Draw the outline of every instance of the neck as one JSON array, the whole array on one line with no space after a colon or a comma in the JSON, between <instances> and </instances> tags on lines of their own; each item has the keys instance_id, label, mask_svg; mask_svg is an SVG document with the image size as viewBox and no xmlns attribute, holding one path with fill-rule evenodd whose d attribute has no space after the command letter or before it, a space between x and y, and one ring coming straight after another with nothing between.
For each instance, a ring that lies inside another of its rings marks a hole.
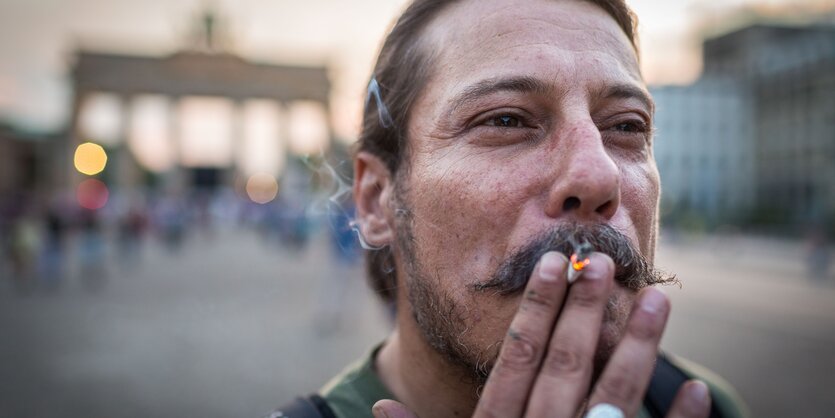
<instances>
[{"instance_id":1,"label":"neck","mask_svg":"<svg viewBox=\"0 0 835 418\"><path fill-rule=\"evenodd\" d=\"M397 399L420 417L452 417L471 416L478 400L476 394L478 390L458 368L450 365L449 362L428 345L409 313L401 311L398 315L397 326L377 356L376 367L382 381Z\"/></svg>"}]
</instances>

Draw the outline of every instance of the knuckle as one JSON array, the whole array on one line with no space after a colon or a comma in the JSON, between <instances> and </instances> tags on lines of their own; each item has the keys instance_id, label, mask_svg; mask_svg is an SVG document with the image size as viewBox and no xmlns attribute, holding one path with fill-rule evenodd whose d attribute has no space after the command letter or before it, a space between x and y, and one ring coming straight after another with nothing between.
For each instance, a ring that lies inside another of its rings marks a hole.
<instances>
[{"instance_id":1,"label":"knuckle","mask_svg":"<svg viewBox=\"0 0 835 418\"><path fill-rule=\"evenodd\" d=\"M577 376L582 375L586 368L582 357L576 350L563 346L555 346L550 349L547 357L543 365L543 373L552 376L558 376L562 377L569 376Z\"/></svg>"},{"instance_id":2,"label":"knuckle","mask_svg":"<svg viewBox=\"0 0 835 418\"><path fill-rule=\"evenodd\" d=\"M631 337L641 341L652 341L660 339L666 325L666 317L655 315L647 315L639 311L635 312L633 311L627 328L627 332Z\"/></svg>"},{"instance_id":3,"label":"knuckle","mask_svg":"<svg viewBox=\"0 0 835 418\"><path fill-rule=\"evenodd\" d=\"M603 305L606 298L605 292L592 288L586 287L575 289L578 291L571 292L566 303L582 308L590 309L600 307Z\"/></svg>"},{"instance_id":4,"label":"knuckle","mask_svg":"<svg viewBox=\"0 0 835 418\"><path fill-rule=\"evenodd\" d=\"M556 305L556 302L554 298L547 297L541 290L531 289L527 289L524 294L523 304L526 308L531 307L546 310L554 309Z\"/></svg>"},{"instance_id":5,"label":"knuckle","mask_svg":"<svg viewBox=\"0 0 835 418\"><path fill-rule=\"evenodd\" d=\"M633 325L629 327L628 333L633 337L641 341L652 341L660 338L660 337L663 332L663 327L651 321L637 321Z\"/></svg>"},{"instance_id":6,"label":"knuckle","mask_svg":"<svg viewBox=\"0 0 835 418\"><path fill-rule=\"evenodd\" d=\"M526 370L534 368L538 365L539 353L540 350L534 340L527 332L512 329L508 331L508 337L505 342L505 346L503 349L500 365L515 370Z\"/></svg>"},{"instance_id":7,"label":"knuckle","mask_svg":"<svg viewBox=\"0 0 835 418\"><path fill-rule=\"evenodd\" d=\"M633 384L634 380L629 378L623 374L618 374L601 380L598 384L597 389L600 395L606 402L618 404L627 404L631 400L640 395L638 388Z\"/></svg>"},{"instance_id":8,"label":"knuckle","mask_svg":"<svg viewBox=\"0 0 835 418\"><path fill-rule=\"evenodd\" d=\"M502 406L500 403L491 399L485 399L483 398L480 402L477 412L473 416L473 418L507 418L502 416L498 415L498 411L500 411Z\"/></svg>"}]
</instances>

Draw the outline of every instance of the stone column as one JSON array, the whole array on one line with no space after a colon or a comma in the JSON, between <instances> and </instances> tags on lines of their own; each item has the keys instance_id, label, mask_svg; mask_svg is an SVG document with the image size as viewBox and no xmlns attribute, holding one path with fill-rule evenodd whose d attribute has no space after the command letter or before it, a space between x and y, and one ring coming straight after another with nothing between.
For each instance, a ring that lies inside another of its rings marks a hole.
<instances>
[{"instance_id":1,"label":"stone column","mask_svg":"<svg viewBox=\"0 0 835 418\"><path fill-rule=\"evenodd\" d=\"M179 96L169 96L168 104L169 124L169 143L172 153L171 157L172 161L171 167L161 175L162 179L161 192L166 193L172 191L176 191L180 192L185 190L185 181L181 158L181 146L180 142L178 114Z\"/></svg>"},{"instance_id":2,"label":"stone column","mask_svg":"<svg viewBox=\"0 0 835 418\"><path fill-rule=\"evenodd\" d=\"M243 98L229 98L232 102L232 111L230 116L232 119L232 144L231 151L230 166L225 169L224 177L221 187L235 188L236 180L246 175L240 169L240 162L244 153L245 127L245 122L244 118L245 106Z\"/></svg>"},{"instance_id":3,"label":"stone column","mask_svg":"<svg viewBox=\"0 0 835 418\"><path fill-rule=\"evenodd\" d=\"M137 188L141 186L141 170L129 146L128 141L131 128L132 108L132 97L129 95L120 95L121 106L121 129L118 140L118 144L107 151L112 154L109 156L115 163L117 172L113 173L111 189L117 192L122 198L129 199L131 195L137 192Z\"/></svg>"},{"instance_id":4,"label":"stone column","mask_svg":"<svg viewBox=\"0 0 835 418\"><path fill-rule=\"evenodd\" d=\"M80 126L80 116L83 105L88 96L88 92L82 89L76 85L73 100L69 125L64 143L56 147L58 156L59 168L54 171L55 183L60 189L67 190L71 195L75 195L75 189L84 176L76 170L73 162L75 150L85 140L81 137Z\"/></svg>"},{"instance_id":5,"label":"stone column","mask_svg":"<svg viewBox=\"0 0 835 418\"><path fill-rule=\"evenodd\" d=\"M335 141L331 109L329 102L323 100L322 107L323 113L327 130L327 142L326 146L325 153L326 154L332 150L334 146L334 139Z\"/></svg>"}]
</instances>

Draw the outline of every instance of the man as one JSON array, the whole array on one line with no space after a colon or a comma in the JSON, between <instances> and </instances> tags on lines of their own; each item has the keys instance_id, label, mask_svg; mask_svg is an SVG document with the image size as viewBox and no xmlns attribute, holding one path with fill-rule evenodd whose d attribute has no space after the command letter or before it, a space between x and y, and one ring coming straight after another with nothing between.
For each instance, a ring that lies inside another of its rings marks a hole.
<instances>
[{"instance_id":1,"label":"man","mask_svg":"<svg viewBox=\"0 0 835 418\"><path fill-rule=\"evenodd\" d=\"M622 0L416 0L403 14L384 43L372 78L355 168L356 225L369 253L370 276L377 291L396 306L396 325L390 337L370 355L326 386L314 402L337 417L547 417L605 416L734 417L744 414L731 391L712 377L676 359L658 355L658 345L670 307L665 294L650 285L674 281L652 268L658 225L659 178L652 154L652 103L639 70L633 17ZM577 281L568 284L569 256L580 243L595 248Z\"/></svg>"}]
</instances>

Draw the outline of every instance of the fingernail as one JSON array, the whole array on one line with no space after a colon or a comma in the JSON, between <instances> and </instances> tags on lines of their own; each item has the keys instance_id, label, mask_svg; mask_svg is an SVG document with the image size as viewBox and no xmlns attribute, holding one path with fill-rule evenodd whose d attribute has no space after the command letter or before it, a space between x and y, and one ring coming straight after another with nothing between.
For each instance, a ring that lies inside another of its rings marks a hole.
<instances>
[{"instance_id":1,"label":"fingernail","mask_svg":"<svg viewBox=\"0 0 835 418\"><path fill-rule=\"evenodd\" d=\"M540 278L544 281L556 281L561 273L566 263L566 259L561 253L553 252L545 253L540 260L539 273Z\"/></svg>"},{"instance_id":2,"label":"fingernail","mask_svg":"<svg viewBox=\"0 0 835 418\"><path fill-rule=\"evenodd\" d=\"M649 313L654 313L658 312L662 308L666 301L666 297L664 293L657 289L652 288L647 290L644 295L641 301L641 309Z\"/></svg>"},{"instance_id":3,"label":"fingernail","mask_svg":"<svg viewBox=\"0 0 835 418\"><path fill-rule=\"evenodd\" d=\"M599 253L595 253L589 256L591 261L582 271L582 280L603 280L612 275L614 271L614 267L610 270L609 266L613 266L610 259L607 260L608 256Z\"/></svg>"},{"instance_id":4,"label":"fingernail","mask_svg":"<svg viewBox=\"0 0 835 418\"><path fill-rule=\"evenodd\" d=\"M693 398L698 400L702 404L709 402L709 391L707 386L704 382L696 380L691 385L691 393Z\"/></svg>"},{"instance_id":5,"label":"fingernail","mask_svg":"<svg viewBox=\"0 0 835 418\"><path fill-rule=\"evenodd\" d=\"M386 413L385 409L376 404L372 406L372 413L375 418L389 418L388 414Z\"/></svg>"},{"instance_id":6,"label":"fingernail","mask_svg":"<svg viewBox=\"0 0 835 418\"><path fill-rule=\"evenodd\" d=\"M685 388L687 392L684 401L684 409L688 416L707 416L710 410L710 399L709 390L706 384L701 381L695 380L687 383Z\"/></svg>"}]
</instances>

